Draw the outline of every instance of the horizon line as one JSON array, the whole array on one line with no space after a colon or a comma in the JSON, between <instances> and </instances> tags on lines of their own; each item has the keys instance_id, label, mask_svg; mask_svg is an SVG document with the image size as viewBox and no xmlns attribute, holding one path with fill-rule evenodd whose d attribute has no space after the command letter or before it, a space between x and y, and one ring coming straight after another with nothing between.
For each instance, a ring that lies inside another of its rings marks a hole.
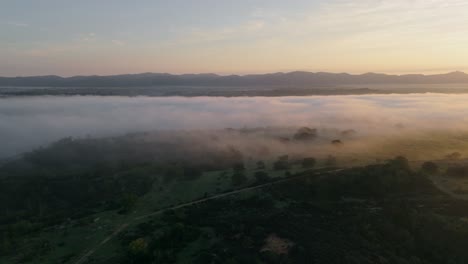
<instances>
[{"instance_id":1,"label":"horizon line","mask_svg":"<svg viewBox=\"0 0 468 264\"><path fill-rule=\"evenodd\" d=\"M238 77L253 76L263 75L284 74L299 73L322 74L331 74L340 75L360 76L372 74L378 75L397 76L434 76L438 75L459 74L463 74L468 75L466 72L458 70L438 73L429 74L419 73L397 74L386 73L382 72L370 72L358 73L338 72L316 71L295 70L291 71L282 71L261 73L243 74L223 74L211 72L187 73L180 73L158 72L146 72L130 73L108 74L92 74L72 75L68 76L51 74L37 75L26 75L8 76L4 76L0 75L0 78L19 78L42 77L57 77L67 79L65 78L84 77L109 77L113 76L134 75L155 74L176 76L193 75L215 75L219 77L240 76Z\"/></svg>"}]
</instances>

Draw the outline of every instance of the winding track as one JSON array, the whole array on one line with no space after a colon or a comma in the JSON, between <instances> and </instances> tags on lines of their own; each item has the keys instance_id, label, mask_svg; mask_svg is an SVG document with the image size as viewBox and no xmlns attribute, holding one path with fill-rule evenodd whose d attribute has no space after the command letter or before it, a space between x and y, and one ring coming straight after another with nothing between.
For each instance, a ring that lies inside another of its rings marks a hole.
<instances>
[{"instance_id":1,"label":"winding track","mask_svg":"<svg viewBox=\"0 0 468 264\"><path fill-rule=\"evenodd\" d=\"M105 238L99 243L85 252L82 256L73 263L76 264L82 264L98 250L102 246L112 239L132 224L146 218L161 214L167 211L174 210L182 208L225 197L235 195L241 193L263 188L270 186L275 185L312 175L308 173L314 172L313 176L318 176L328 174L345 170L346 169L334 169L332 170L322 171L316 172L312 171L308 171L301 173L297 176L295 176L267 183L249 187L214 195L210 197L204 198L181 204L167 208L161 209L157 211L147 214L140 216L135 217L125 223L121 225L111 234Z\"/></svg>"}]
</instances>

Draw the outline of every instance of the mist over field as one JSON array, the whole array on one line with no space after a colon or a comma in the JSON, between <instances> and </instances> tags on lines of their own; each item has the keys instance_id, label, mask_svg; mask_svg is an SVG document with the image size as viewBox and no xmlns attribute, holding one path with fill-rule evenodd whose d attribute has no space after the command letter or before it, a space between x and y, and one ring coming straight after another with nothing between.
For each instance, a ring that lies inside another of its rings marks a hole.
<instances>
[{"instance_id":1,"label":"mist over field","mask_svg":"<svg viewBox=\"0 0 468 264\"><path fill-rule=\"evenodd\" d=\"M452 146L463 146L456 139L464 140L462 135L467 128L468 109L466 105L468 95L430 94L414 94L396 95L322 96L294 97L196 97L192 98L180 97L100 97L86 96L64 97L13 97L0 99L0 157L4 158L40 147L65 137L97 137L123 135L124 133L167 130L214 130L267 127L277 128L276 136L291 136L297 128L304 127L317 128L324 142L334 139L341 139L339 131L352 129L357 131L353 141L346 146L359 145L361 151L369 151L370 145L363 145L363 139L384 144L396 139L411 137L420 140L429 140L428 134L455 133L460 136L450 138ZM266 138L258 135L253 141L257 143ZM398 153L398 144L391 146ZM281 132L281 128L289 128Z\"/></svg>"}]
</instances>

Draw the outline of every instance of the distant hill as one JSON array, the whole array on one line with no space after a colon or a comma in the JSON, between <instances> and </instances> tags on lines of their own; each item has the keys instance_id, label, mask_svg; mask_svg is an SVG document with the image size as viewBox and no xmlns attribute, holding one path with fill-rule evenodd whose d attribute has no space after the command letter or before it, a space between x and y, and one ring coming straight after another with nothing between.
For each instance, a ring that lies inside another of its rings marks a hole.
<instances>
[{"instance_id":1,"label":"distant hill","mask_svg":"<svg viewBox=\"0 0 468 264\"><path fill-rule=\"evenodd\" d=\"M456 83L468 83L468 74L461 72L453 72L445 74L427 75L418 74L398 75L392 75L373 73L368 73L357 75L353 75L345 73L307 72L297 71L295 72L246 75L190 74L175 75L166 73L151 73L131 74L104 76L81 76L67 77L53 76L5 77L0 77L0 86L23 86L46 87L135 87L158 86L181 86L185 85L194 86L272 86L276 85L299 86L322 86L345 85L368 84L433 84Z\"/></svg>"}]
</instances>

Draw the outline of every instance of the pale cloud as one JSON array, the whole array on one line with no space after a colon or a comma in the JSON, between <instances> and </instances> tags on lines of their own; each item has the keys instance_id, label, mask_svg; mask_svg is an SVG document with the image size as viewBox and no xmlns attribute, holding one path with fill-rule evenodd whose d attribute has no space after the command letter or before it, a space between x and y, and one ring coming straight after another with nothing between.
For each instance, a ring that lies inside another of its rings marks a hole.
<instances>
[{"instance_id":1,"label":"pale cloud","mask_svg":"<svg viewBox=\"0 0 468 264\"><path fill-rule=\"evenodd\" d=\"M346 31L358 33L388 31L399 34L412 33L436 33L438 34L450 32L467 31L466 25L468 18L464 15L468 10L468 2L464 1L407 1L395 0L393 1L344 1L324 5L323 10L319 16L312 16L308 18L308 23L320 26L327 26L328 30Z\"/></svg>"},{"instance_id":2,"label":"pale cloud","mask_svg":"<svg viewBox=\"0 0 468 264\"><path fill-rule=\"evenodd\" d=\"M234 58L251 50L256 50L251 59L256 61L248 64L254 67L271 67L267 71L275 70L271 65L292 70L296 69L357 72L376 71L394 71L398 69L402 72L413 69L434 68L454 69L461 65L466 65L468 54L465 50L468 43L468 1L415 0L373 1L368 0L356 1L345 0L341 1L328 1L313 9L297 11L295 13L261 9L252 12L252 19L262 20L262 27L253 34L248 34L248 31L237 32L231 31L229 38L239 40L256 37L242 45L233 43ZM216 31L205 30L209 36L219 36ZM264 57L269 57L267 65L260 65L265 61ZM204 49L217 49L214 45ZM224 47L226 51L231 47ZM274 62L271 56L275 56Z\"/></svg>"},{"instance_id":3,"label":"pale cloud","mask_svg":"<svg viewBox=\"0 0 468 264\"><path fill-rule=\"evenodd\" d=\"M265 27L265 22L263 21L257 20L259 21L251 21L246 24L245 29L249 32L257 32L261 30Z\"/></svg>"},{"instance_id":4,"label":"pale cloud","mask_svg":"<svg viewBox=\"0 0 468 264\"><path fill-rule=\"evenodd\" d=\"M394 37L403 36L407 37L412 34L434 33L441 35L464 33L468 32L468 28L464 25L468 24L468 17L464 14L468 13L468 1L420 1L404 1L400 0L390 1L346 1L333 1L327 2L312 10L304 10L291 14L275 14L264 11L254 12L254 16L266 18L270 17L273 19L267 23L272 34L282 33L290 37L305 37L309 36L318 38L327 37L335 37L339 39L366 34L377 34L382 35L386 32Z\"/></svg>"},{"instance_id":5,"label":"pale cloud","mask_svg":"<svg viewBox=\"0 0 468 264\"><path fill-rule=\"evenodd\" d=\"M304 10L293 13L287 13L281 14L278 10L272 11L264 9L257 9L251 14L252 20L240 24L236 27L217 29L206 28L194 30L194 36L212 36L200 39L208 40L213 39L237 38L241 39L251 31L257 32L261 30L264 37L284 40L290 38L294 42L301 38L308 45L307 41L352 40L356 38L364 37L363 42L373 37L375 42L379 42L384 46L388 46L387 40L392 39L392 42L406 40L422 42L429 40L439 42L438 37L444 37L450 40L465 39L464 35L468 35L468 15L468 2L455 0L449 1L434 0L430 1L425 0L405 1L401 0L387 1L371 1L367 0L357 1L344 0L327 2L312 10Z\"/></svg>"},{"instance_id":6,"label":"pale cloud","mask_svg":"<svg viewBox=\"0 0 468 264\"><path fill-rule=\"evenodd\" d=\"M111 40L112 43L117 46L125 46L126 44L126 43L120 40L113 39L115 40Z\"/></svg>"},{"instance_id":7,"label":"pale cloud","mask_svg":"<svg viewBox=\"0 0 468 264\"><path fill-rule=\"evenodd\" d=\"M88 42L96 40L96 34L92 32L91 33L83 34L82 33L79 37L79 40L84 42Z\"/></svg>"}]
</instances>

